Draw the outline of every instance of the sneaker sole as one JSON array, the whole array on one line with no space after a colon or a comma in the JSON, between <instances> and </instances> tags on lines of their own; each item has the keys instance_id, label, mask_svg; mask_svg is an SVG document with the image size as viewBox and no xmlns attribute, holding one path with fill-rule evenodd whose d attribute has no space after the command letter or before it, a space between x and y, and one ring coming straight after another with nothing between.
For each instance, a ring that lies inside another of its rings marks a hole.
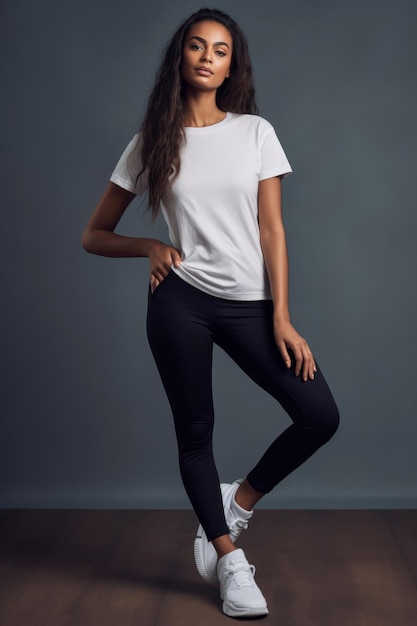
<instances>
[{"instance_id":1,"label":"sneaker sole","mask_svg":"<svg viewBox=\"0 0 417 626\"><path fill-rule=\"evenodd\" d=\"M243 609L237 609L229 605L225 602L223 602L223 613L228 616L233 617L260 617L265 616L269 614L269 612L266 606L262 607L251 608Z\"/></svg>"},{"instance_id":2,"label":"sneaker sole","mask_svg":"<svg viewBox=\"0 0 417 626\"><path fill-rule=\"evenodd\" d=\"M210 575L207 571L205 564L205 560L203 552L203 548L207 542L203 528L202 528L201 523L198 528L194 542L194 554L195 564L198 572L207 583L218 583L217 571ZM228 497L230 492L236 490L235 483L242 483L244 479L239 479L233 483L224 483L220 484L223 502Z\"/></svg>"},{"instance_id":3,"label":"sneaker sole","mask_svg":"<svg viewBox=\"0 0 417 626\"><path fill-rule=\"evenodd\" d=\"M206 539L201 524L197 530L197 534L194 541L194 554L195 564L198 572L206 582L210 583L214 583L218 582L217 572L214 576L210 576L206 569L204 556L203 553L203 547L206 543Z\"/></svg>"}]
</instances>

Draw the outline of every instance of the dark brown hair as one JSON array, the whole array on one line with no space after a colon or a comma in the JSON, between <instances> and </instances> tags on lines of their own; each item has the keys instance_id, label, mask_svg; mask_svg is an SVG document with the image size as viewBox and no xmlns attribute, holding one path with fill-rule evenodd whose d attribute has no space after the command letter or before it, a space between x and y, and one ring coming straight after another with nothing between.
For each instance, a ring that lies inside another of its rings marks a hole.
<instances>
[{"instance_id":1,"label":"dark brown hair","mask_svg":"<svg viewBox=\"0 0 417 626\"><path fill-rule=\"evenodd\" d=\"M228 29L232 36L233 44L230 77L218 88L216 96L217 106L224 112L257 114L251 65L246 38L236 22L225 13L216 9L203 8L186 19L176 31L168 44L163 59L156 75L155 83L149 99L147 109L141 129L141 160L143 168L139 175L146 170L148 175L148 190L149 206L155 218L158 212L160 202L172 181L180 172L180 152L184 139L183 127L185 110L185 100L181 68L185 38L191 26L198 22L210 20L220 23Z\"/></svg>"}]
</instances>

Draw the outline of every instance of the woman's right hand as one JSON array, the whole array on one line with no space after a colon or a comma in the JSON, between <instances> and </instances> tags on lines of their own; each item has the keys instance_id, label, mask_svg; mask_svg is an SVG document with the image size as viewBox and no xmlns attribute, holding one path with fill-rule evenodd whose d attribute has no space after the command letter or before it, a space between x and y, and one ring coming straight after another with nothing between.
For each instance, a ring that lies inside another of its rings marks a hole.
<instances>
[{"instance_id":1,"label":"woman's right hand","mask_svg":"<svg viewBox=\"0 0 417 626\"><path fill-rule=\"evenodd\" d=\"M169 272L172 266L179 267L181 260L180 252L175 248L158 241L154 240L150 246L148 254L150 266L150 279L151 291L152 293L165 278Z\"/></svg>"}]
</instances>

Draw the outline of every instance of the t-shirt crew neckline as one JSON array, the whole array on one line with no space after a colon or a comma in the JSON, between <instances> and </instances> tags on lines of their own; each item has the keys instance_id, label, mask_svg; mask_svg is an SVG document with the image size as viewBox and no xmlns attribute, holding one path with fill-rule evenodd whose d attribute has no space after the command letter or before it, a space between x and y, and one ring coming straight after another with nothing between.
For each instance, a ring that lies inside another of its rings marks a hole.
<instances>
[{"instance_id":1,"label":"t-shirt crew neckline","mask_svg":"<svg viewBox=\"0 0 417 626\"><path fill-rule=\"evenodd\" d=\"M215 132L219 130L229 122L232 116L232 113L226 112L225 118L219 122L207 126L197 127L184 127L184 130L189 134L205 134Z\"/></svg>"}]
</instances>

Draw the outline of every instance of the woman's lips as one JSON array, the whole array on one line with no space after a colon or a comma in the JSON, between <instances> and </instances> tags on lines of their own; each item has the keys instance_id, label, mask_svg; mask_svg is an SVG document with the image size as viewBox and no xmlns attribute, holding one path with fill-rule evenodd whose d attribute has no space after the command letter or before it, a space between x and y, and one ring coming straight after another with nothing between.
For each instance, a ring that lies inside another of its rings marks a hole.
<instances>
[{"instance_id":1,"label":"woman's lips","mask_svg":"<svg viewBox=\"0 0 417 626\"><path fill-rule=\"evenodd\" d=\"M196 68L196 72L201 75L204 76L210 76L213 74L212 71L207 68L201 67L200 68Z\"/></svg>"}]
</instances>

